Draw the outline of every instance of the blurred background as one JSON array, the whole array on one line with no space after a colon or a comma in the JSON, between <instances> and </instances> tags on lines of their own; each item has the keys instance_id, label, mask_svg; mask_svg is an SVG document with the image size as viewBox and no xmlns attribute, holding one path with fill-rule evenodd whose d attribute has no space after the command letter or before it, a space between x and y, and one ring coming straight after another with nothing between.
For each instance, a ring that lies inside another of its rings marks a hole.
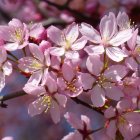
<instances>
[{"instance_id":1,"label":"blurred background","mask_svg":"<svg viewBox=\"0 0 140 140\"><path fill-rule=\"evenodd\" d=\"M101 17L111 11L117 14L120 11L125 11L129 16L133 25L134 23L138 28L140 25L140 0L0 0L0 24L5 24L9 22L13 18L17 18L26 23L37 23L41 22L46 28L51 25L55 25L60 27L64 27L69 24L75 21L75 22L79 23L84 22L88 23L97 28L100 21ZM5 102L9 106L6 108L0 108L0 140L4 137L8 136L12 136L14 140L59 140L70 131L74 131L73 130L62 116L61 122L56 125L51 121L49 114L42 114L35 117L30 117L28 114L28 105L35 99L31 97L25 96L16 98ZM78 105L72 101L69 101L67 105L67 110L62 110L65 112L71 110L79 115L82 114L88 115L92 121L92 125L95 129L100 127L104 121L102 117L97 113L90 110L80 105ZM28 80L19 73L14 72L11 76L7 78L7 82L6 86L0 94L0 95L11 94L16 91L20 91L26 82Z\"/></svg>"}]
</instances>

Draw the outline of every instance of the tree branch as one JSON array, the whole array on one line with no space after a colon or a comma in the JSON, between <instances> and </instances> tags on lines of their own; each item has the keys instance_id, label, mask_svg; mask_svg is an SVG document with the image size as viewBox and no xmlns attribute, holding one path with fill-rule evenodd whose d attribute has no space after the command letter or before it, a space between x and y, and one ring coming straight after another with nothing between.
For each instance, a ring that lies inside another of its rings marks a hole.
<instances>
[{"instance_id":1,"label":"tree branch","mask_svg":"<svg viewBox=\"0 0 140 140\"><path fill-rule=\"evenodd\" d=\"M18 91L13 93L1 96L0 97L0 103L1 101L0 105L1 107L6 108L7 106L8 105L3 102L5 101L16 98L22 96L27 95L29 94L25 93L22 89L22 91ZM76 97L77 98L71 98L72 100L78 104L80 104L84 106L97 112L101 114L102 116L103 114L103 112L99 109L81 100Z\"/></svg>"},{"instance_id":2,"label":"tree branch","mask_svg":"<svg viewBox=\"0 0 140 140\"><path fill-rule=\"evenodd\" d=\"M102 115L104 114L101 110L95 107L94 106L87 103L81 100L76 97L75 98L71 98L72 100L78 104L80 104L84 106L97 112Z\"/></svg>"},{"instance_id":3,"label":"tree branch","mask_svg":"<svg viewBox=\"0 0 140 140\"><path fill-rule=\"evenodd\" d=\"M67 4L61 5L54 3L48 0L41 0L44 1L49 4L49 5L54 7L58 9L59 10L66 10L71 13L73 14L73 15L76 19L76 20L80 22L85 21L91 24L94 24L96 26L97 25L99 21L96 19L95 19L92 17L86 14L81 13L76 10L70 8Z\"/></svg>"}]
</instances>

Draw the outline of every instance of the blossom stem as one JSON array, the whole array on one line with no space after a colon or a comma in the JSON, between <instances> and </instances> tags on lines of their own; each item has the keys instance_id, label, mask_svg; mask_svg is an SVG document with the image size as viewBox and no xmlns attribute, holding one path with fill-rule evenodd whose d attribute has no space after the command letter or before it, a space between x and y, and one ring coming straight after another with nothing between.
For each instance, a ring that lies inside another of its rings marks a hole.
<instances>
[{"instance_id":1,"label":"blossom stem","mask_svg":"<svg viewBox=\"0 0 140 140\"><path fill-rule=\"evenodd\" d=\"M11 56L16 60L18 60L18 58L10 52L8 51L7 53Z\"/></svg>"}]
</instances>

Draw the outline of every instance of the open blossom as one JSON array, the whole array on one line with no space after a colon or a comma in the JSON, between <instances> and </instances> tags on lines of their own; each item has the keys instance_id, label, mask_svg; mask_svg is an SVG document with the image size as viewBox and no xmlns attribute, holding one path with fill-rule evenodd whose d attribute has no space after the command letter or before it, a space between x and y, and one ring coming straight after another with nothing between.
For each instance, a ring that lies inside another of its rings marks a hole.
<instances>
[{"instance_id":1,"label":"open blossom","mask_svg":"<svg viewBox=\"0 0 140 140\"><path fill-rule=\"evenodd\" d=\"M66 104L67 100L66 96L58 93L57 90L57 85L55 77L54 77L48 73L47 75L47 79L45 85L43 86L37 85L39 86L35 86L32 84L26 84L24 88L23 88L25 92L31 95L37 96L39 98L33 102L29 105L28 111L31 116L34 116L40 114L49 110L51 117L54 122L54 123L58 123L60 120L60 107L64 108Z\"/></svg>"},{"instance_id":2,"label":"open blossom","mask_svg":"<svg viewBox=\"0 0 140 140\"><path fill-rule=\"evenodd\" d=\"M87 42L86 38L84 37L82 37L78 39L79 33L79 29L77 24L73 23L74 24L69 25L67 28L62 31L56 27L52 26L50 26L47 30L48 36L52 42L54 42L57 46L58 47L53 47L50 49L50 53L53 55L57 56L61 56L65 55L67 58L71 59L75 59L79 58L79 53L76 51L78 51L84 48L84 47Z\"/></svg>"},{"instance_id":3,"label":"open blossom","mask_svg":"<svg viewBox=\"0 0 140 140\"><path fill-rule=\"evenodd\" d=\"M6 50L11 51L15 51L15 50L24 48L26 45L27 47L29 34L28 31L26 24L22 23L20 20L16 19L12 19L9 23L8 26L0 26L0 38L4 40L5 41L5 45L4 46Z\"/></svg>"},{"instance_id":4,"label":"open blossom","mask_svg":"<svg viewBox=\"0 0 140 140\"><path fill-rule=\"evenodd\" d=\"M46 78L46 74L50 71L48 71L50 64L51 66L50 54L49 56L49 51L47 50L43 53L41 49L40 49L38 45L31 43L29 45L30 52L31 52L33 57L29 56L30 57L25 57L21 58L18 62L19 62L18 66L23 72L32 74L29 80L28 79L28 83L31 83L35 85L38 85L41 81L41 79L43 84L45 82L47 77Z\"/></svg>"},{"instance_id":5,"label":"open blossom","mask_svg":"<svg viewBox=\"0 0 140 140\"><path fill-rule=\"evenodd\" d=\"M83 91L82 85L80 80L77 74L75 69L74 69L72 64L69 62L65 62L62 66L62 75L63 76L59 77L58 76L57 83L59 87L60 91L61 92L66 95L71 97L75 97L81 94Z\"/></svg>"},{"instance_id":6,"label":"open blossom","mask_svg":"<svg viewBox=\"0 0 140 140\"><path fill-rule=\"evenodd\" d=\"M12 64L8 61L7 60L7 55L6 50L1 48L0 51L0 93L3 88L4 88L5 84L5 76L9 76L12 72Z\"/></svg>"},{"instance_id":7,"label":"open blossom","mask_svg":"<svg viewBox=\"0 0 140 140\"><path fill-rule=\"evenodd\" d=\"M90 120L87 116L83 115L81 115L81 119L78 118L75 114L67 112L64 116L70 124L72 127L76 129L74 132L72 132L65 136L62 140L81 140L85 139L84 140L88 139L90 140L94 140L93 137L93 131L90 124Z\"/></svg>"},{"instance_id":8,"label":"open blossom","mask_svg":"<svg viewBox=\"0 0 140 140\"><path fill-rule=\"evenodd\" d=\"M96 45L90 45L88 46L84 49L88 54L89 55L103 54L105 52L109 58L113 60L114 61L119 62L123 60L123 58L127 56L127 55L124 51L119 48L120 45L129 40L132 36L132 29L130 28L118 31L117 26L115 15L113 13L109 13L109 16L105 15L101 20L99 27L100 29L100 33L90 25L82 22L80 32L81 30L82 35L86 36L88 40L95 44Z\"/></svg>"},{"instance_id":9,"label":"open blossom","mask_svg":"<svg viewBox=\"0 0 140 140\"><path fill-rule=\"evenodd\" d=\"M9 136L2 138L2 140L14 140L14 138L10 136Z\"/></svg>"},{"instance_id":10,"label":"open blossom","mask_svg":"<svg viewBox=\"0 0 140 140\"><path fill-rule=\"evenodd\" d=\"M94 56L89 56L86 63L89 73L81 73L81 79L83 86L83 87L85 90L90 89L89 92L91 94L91 98L93 105L97 106L95 107L100 107L104 105L105 103L106 98L104 97L107 97L113 100L119 101L121 97L123 97L124 96L122 91L117 84L117 83L121 81L121 80L127 73L128 72L125 66L121 65L113 65L111 66L106 69L104 69L104 65L102 61L101 60L99 55L92 55Z\"/></svg>"},{"instance_id":11,"label":"open blossom","mask_svg":"<svg viewBox=\"0 0 140 140\"><path fill-rule=\"evenodd\" d=\"M124 139L129 140L131 140L135 138L140 132L140 114L132 111L135 109L131 107L131 103L126 100L123 100L119 102L118 103L116 108L110 107L105 111L105 116L107 120L106 125L106 133L110 138L115 139L117 131L119 131L124 138Z\"/></svg>"}]
</instances>

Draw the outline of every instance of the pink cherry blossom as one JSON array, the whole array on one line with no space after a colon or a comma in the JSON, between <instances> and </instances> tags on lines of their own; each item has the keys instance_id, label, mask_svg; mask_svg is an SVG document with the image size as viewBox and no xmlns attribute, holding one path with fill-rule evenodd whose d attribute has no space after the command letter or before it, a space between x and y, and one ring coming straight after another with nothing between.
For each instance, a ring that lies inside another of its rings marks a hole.
<instances>
[{"instance_id":1,"label":"pink cherry blossom","mask_svg":"<svg viewBox=\"0 0 140 140\"><path fill-rule=\"evenodd\" d=\"M5 49L0 49L0 57L1 55L0 60L0 93L3 88L4 88L5 84L5 76L9 76L12 72L12 64L8 61L7 60L7 54Z\"/></svg>"},{"instance_id":2,"label":"pink cherry blossom","mask_svg":"<svg viewBox=\"0 0 140 140\"><path fill-rule=\"evenodd\" d=\"M42 83L45 83L46 79L46 75L48 72L49 66L51 65L50 54L49 56L49 52L47 49L44 53L40 50L42 49L39 49L38 45L31 43L29 45L30 52L31 52L33 57L25 57L21 58L18 62L19 62L18 66L23 72L32 74L29 80L28 79L28 83L31 83L35 85L38 85L41 81L42 79Z\"/></svg>"},{"instance_id":3,"label":"pink cherry blossom","mask_svg":"<svg viewBox=\"0 0 140 140\"><path fill-rule=\"evenodd\" d=\"M9 22L8 26L0 26L0 38L4 40L6 42L4 46L6 50L11 51L15 51L15 50L24 48L26 45L27 47L29 34L28 32L27 25L21 22L21 21L17 19L13 19Z\"/></svg>"},{"instance_id":4,"label":"pink cherry blossom","mask_svg":"<svg viewBox=\"0 0 140 140\"><path fill-rule=\"evenodd\" d=\"M61 93L65 94L66 95L71 97L75 97L81 94L83 91L82 85L79 79L77 73L76 75L76 70L75 70L70 62L65 62L62 67L62 76L60 77L58 77L57 82Z\"/></svg>"},{"instance_id":5,"label":"pink cherry blossom","mask_svg":"<svg viewBox=\"0 0 140 140\"><path fill-rule=\"evenodd\" d=\"M2 138L2 140L14 140L14 138L10 136L9 136Z\"/></svg>"},{"instance_id":6,"label":"pink cherry blossom","mask_svg":"<svg viewBox=\"0 0 140 140\"><path fill-rule=\"evenodd\" d=\"M94 140L93 135L92 136L93 131L90 124L90 120L87 116L83 115L81 115L81 119L78 118L75 114L67 112L64 116L67 120L70 125L72 125L72 127L76 129L75 131L70 133L61 140L80 140L87 139Z\"/></svg>"},{"instance_id":7,"label":"pink cherry blossom","mask_svg":"<svg viewBox=\"0 0 140 140\"><path fill-rule=\"evenodd\" d=\"M86 63L89 73L82 73L80 78L83 85L83 87L85 90L89 89L89 93L91 94L91 99L94 106L100 107L104 105L107 97L113 100L119 101L121 97L125 96L124 95L122 91L117 84L117 83L121 81L121 80L127 73L128 72L126 67L122 65L113 65L109 67L106 69L104 69L104 65L102 61L101 60L99 55L92 55L94 56L89 56Z\"/></svg>"},{"instance_id":8,"label":"pink cherry blossom","mask_svg":"<svg viewBox=\"0 0 140 140\"><path fill-rule=\"evenodd\" d=\"M132 29L126 29L119 31L117 29L117 25L115 16L113 13L109 13L109 16L105 15L101 20L99 27L100 29L100 33L90 25L85 23L82 23L80 29L82 35L86 36L88 40L95 44L96 45L91 45L87 46L84 50L89 54L87 55L99 54L104 54L102 53L106 52L107 56L114 61L119 62L123 60L123 58L127 56L125 52L119 48L120 45L129 40L132 36Z\"/></svg>"},{"instance_id":9,"label":"pink cherry blossom","mask_svg":"<svg viewBox=\"0 0 140 140\"><path fill-rule=\"evenodd\" d=\"M128 101L124 100L123 100L119 102L118 103L116 108L110 107L105 111L105 116L107 120L106 129L106 133L110 138L114 139L117 131L118 130L124 138L124 139L128 139L131 140L137 136L140 132L140 122L139 120L140 114L133 112L133 108L130 107L130 103Z\"/></svg>"},{"instance_id":10,"label":"pink cherry blossom","mask_svg":"<svg viewBox=\"0 0 140 140\"><path fill-rule=\"evenodd\" d=\"M86 41L85 37L82 37L78 39L79 33L78 25L74 23L70 25L67 28L62 31L56 27L52 26L50 26L47 30L48 36L52 42L53 41L57 46L56 47L52 47L50 50L50 52L52 55L59 56L63 56L65 54L66 57L70 59L75 59L79 58L79 54L80 53L76 52L84 48L86 43L87 43L87 39Z\"/></svg>"},{"instance_id":11,"label":"pink cherry blossom","mask_svg":"<svg viewBox=\"0 0 140 140\"><path fill-rule=\"evenodd\" d=\"M48 73L47 78L46 84L43 86L37 86L29 83L25 85L25 87L23 88L25 92L31 95L37 96L39 98L33 102L29 105L28 111L31 116L34 116L40 114L49 110L51 117L54 122L54 123L58 123L60 120L60 107L64 108L66 104L67 100L66 96L58 93L57 90L57 86L56 79Z\"/></svg>"}]
</instances>

